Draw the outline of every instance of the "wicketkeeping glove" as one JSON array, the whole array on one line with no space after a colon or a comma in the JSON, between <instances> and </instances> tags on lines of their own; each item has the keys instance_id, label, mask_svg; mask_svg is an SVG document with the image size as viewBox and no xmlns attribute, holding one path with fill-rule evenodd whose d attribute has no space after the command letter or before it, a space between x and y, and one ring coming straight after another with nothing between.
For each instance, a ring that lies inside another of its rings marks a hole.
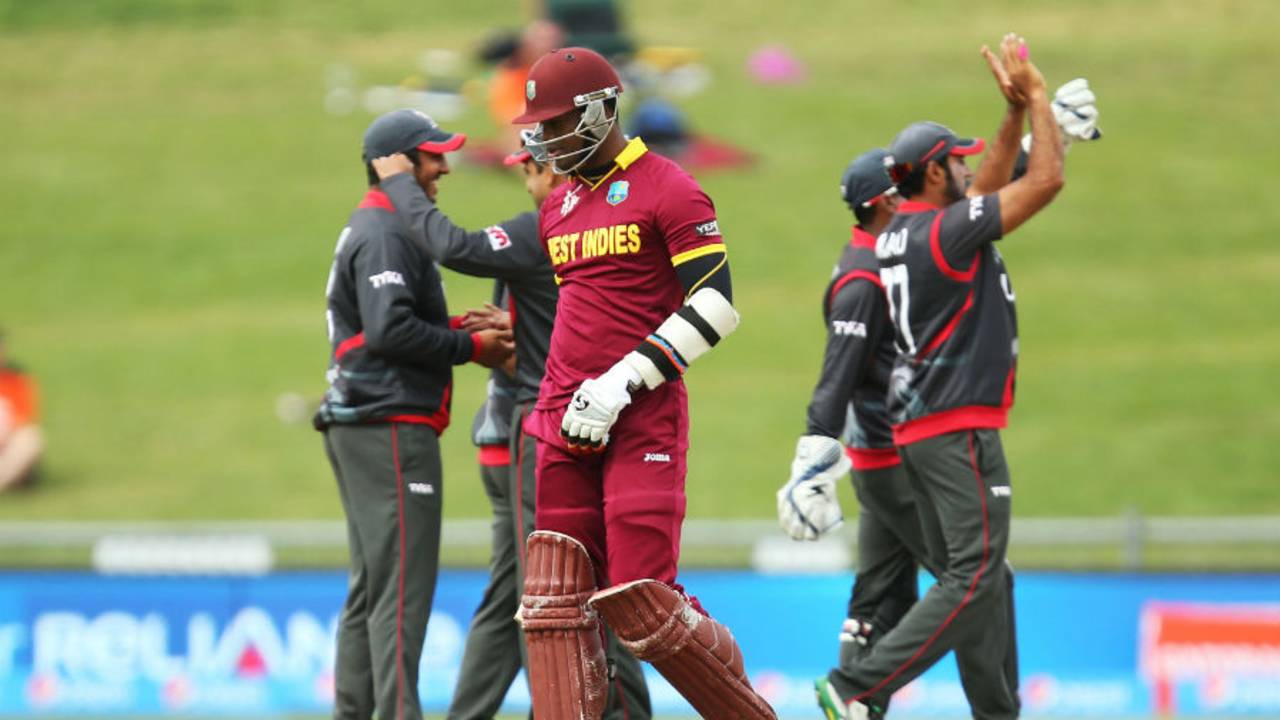
<instances>
[{"instance_id":1,"label":"wicketkeeping glove","mask_svg":"<svg viewBox=\"0 0 1280 720\"><path fill-rule=\"evenodd\" d=\"M789 481L777 493L778 519L784 531L794 540L815 540L823 534L839 526L843 519L836 492L836 482L850 470L851 464L840 442L833 438L816 435L806 435L799 439Z\"/></svg>"},{"instance_id":2,"label":"wicketkeeping glove","mask_svg":"<svg viewBox=\"0 0 1280 720\"><path fill-rule=\"evenodd\" d=\"M1096 106L1096 97L1085 78L1078 78L1066 83L1057 89L1051 107L1056 121L1060 129L1064 148L1069 148L1072 143L1096 140L1102 138L1102 132L1097 126L1099 112ZM1031 135L1027 134L1022 137L1021 146L1024 152L1030 152Z\"/></svg>"},{"instance_id":3,"label":"wicketkeeping glove","mask_svg":"<svg viewBox=\"0 0 1280 720\"><path fill-rule=\"evenodd\" d=\"M1077 142L1095 140L1103 136L1097 125L1099 112L1096 106L1096 97L1085 78L1077 78L1066 83L1056 90L1052 106L1055 118L1062 131L1065 140Z\"/></svg>"},{"instance_id":4,"label":"wicketkeeping glove","mask_svg":"<svg viewBox=\"0 0 1280 720\"><path fill-rule=\"evenodd\" d=\"M585 380L573 396L562 419L561 434L572 452L583 453L603 452L609 438L609 431L616 421L620 413L631 401L631 390L642 383L639 373L624 362L619 362L599 377Z\"/></svg>"}]
</instances>

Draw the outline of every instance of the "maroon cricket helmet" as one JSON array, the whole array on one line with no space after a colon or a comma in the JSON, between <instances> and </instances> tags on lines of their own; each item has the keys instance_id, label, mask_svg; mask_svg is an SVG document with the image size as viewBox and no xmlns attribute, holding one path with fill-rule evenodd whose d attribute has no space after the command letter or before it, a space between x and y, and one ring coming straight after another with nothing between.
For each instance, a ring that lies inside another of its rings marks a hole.
<instances>
[{"instance_id":1,"label":"maroon cricket helmet","mask_svg":"<svg viewBox=\"0 0 1280 720\"><path fill-rule=\"evenodd\" d=\"M512 120L513 125L539 123L585 106L592 101L615 97L623 91L621 80L616 71L604 57L592 50L581 47L569 47L551 51L536 62L529 72L525 90L525 112Z\"/></svg>"}]
</instances>

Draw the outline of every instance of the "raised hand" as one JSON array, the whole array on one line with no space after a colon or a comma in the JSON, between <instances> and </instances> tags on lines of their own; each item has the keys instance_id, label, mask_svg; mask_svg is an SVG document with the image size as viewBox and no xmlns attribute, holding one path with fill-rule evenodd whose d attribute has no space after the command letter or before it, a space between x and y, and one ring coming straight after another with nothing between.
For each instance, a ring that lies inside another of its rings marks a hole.
<instances>
[{"instance_id":1,"label":"raised hand","mask_svg":"<svg viewBox=\"0 0 1280 720\"><path fill-rule=\"evenodd\" d=\"M403 173L412 173L414 168L412 163L407 156L402 153L396 153L391 155L376 158L371 161L371 163L380 180L384 180L393 175Z\"/></svg>"},{"instance_id":2,"label":"raised hand","mask_svg":"<svg viewBox=\"0 0 1280 720\"><path fill-rule=\"evenodd\" d=\"M1029 100L1033 94L1045 92L1045 79L1039 70L1030 59L1029 48L1024 37L1011 33L1005 36L1001 44L1001 58L1003 66L1015 91L1023 97Z\"/></svg>"},{"instance_id":3,"label":"raised hand","mask_svg":"<svg viewBox=\"0 0 1280 720\"><path fill-rule=\"evenodd\" d=\"M983 45L980 51L993 75L999 89L1009 104L1015 107L1025 107L1026 98L1019 89L1014 86L1006 69L1001 60L987 45ZM1006 39L1013 35L1006 35Z\"/></svg>"}]
</instances>

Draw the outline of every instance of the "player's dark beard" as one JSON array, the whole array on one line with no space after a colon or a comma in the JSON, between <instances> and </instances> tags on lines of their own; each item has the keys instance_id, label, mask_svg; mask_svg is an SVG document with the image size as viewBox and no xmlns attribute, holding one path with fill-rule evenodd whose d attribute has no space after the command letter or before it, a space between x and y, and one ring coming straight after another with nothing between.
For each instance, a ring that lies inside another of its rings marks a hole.
<instances>
[{"instance_id":1,"label":"player's dark beard","mask_svg":"<svg viewBox=\"0 0 1280 720\"><path fill-rule=\"evenodd\" d=\"M942 164L946 177L946 193L948 202L951 203L957 202L965 198L966 189L959 186L951 171L948 163L944 162Z\"/></svg>"},{"instance_id":2,"label":"player's dark beard","mask_svg":"<svg viewBox=\"0 0 1280 720\"><path fill-rule=\"evenodd\" d=\"M579 175L589 182L593 183L597 182L612 170L615 162L611 161L608 163L600 166L588 168L582 168L577 171Z\"/></svg>"}]
</instances>

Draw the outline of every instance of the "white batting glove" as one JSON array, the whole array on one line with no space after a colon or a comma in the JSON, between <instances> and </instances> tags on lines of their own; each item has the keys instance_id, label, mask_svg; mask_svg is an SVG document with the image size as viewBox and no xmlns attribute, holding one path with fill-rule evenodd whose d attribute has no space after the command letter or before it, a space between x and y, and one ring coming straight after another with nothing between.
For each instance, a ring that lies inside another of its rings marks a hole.
<instances>
[{"instance_id":1,"label":"white batting glove","mask_svg":"<svg viewBox=\"0 0 1280 720\"><path fill-rule=\"evenodd\" d=\"M624 362L619 362L599 377L585 380L573 396L562 419L561 434L573 453L592 453L603 452L609 438L608 434L621 412L631 401L631 389L640 386L642 381L637 371Z\"/></svg>"},{"instance_id":2,"label":"white batting glove","mask_svg":"<svg viewBox=\"0 0 1280 720\"><path fill-rule=\"evenodd\" d=\"M843 518L836 492L836 481L851 469L851 464L840 442L832 438L818 435L806 435L799 439L789 481L777 493L778 516L781 527L794 540L816 540L823 534L841 525Z\"/></svg>"},{"instance_id":3,"label":"white batting glove","mask_svg":"<svg viewBox=\"0 0 1280 720\"><path fill-rule=\"evenodd\" d=\"M1085 78L1077 78L1066 83L1056 90L1052 106L1055 118L1065 139L1075 142L1097 140L1103 135L1097 126L1099 112L1096 105L1096 97Z\"/></svg>"}]
</instances>

